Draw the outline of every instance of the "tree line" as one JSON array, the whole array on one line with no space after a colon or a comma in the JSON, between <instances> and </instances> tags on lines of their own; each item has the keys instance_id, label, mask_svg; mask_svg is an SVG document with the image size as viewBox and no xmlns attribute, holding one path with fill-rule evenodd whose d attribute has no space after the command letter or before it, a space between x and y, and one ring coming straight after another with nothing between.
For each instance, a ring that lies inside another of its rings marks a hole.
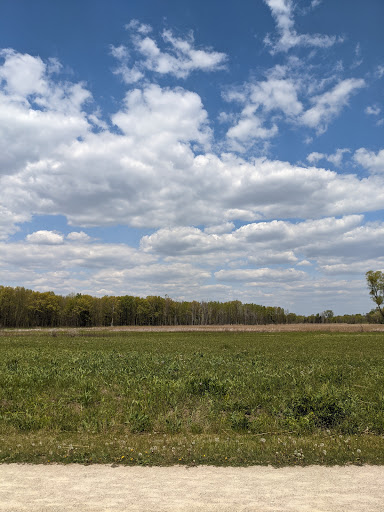
<instances>
[{"instance_id":1,"label":"tree line","mask_svg":"<svg viewBox=\"0 0 384 512\"><path fill-rule=\"evenodd\" d=\"M0 328L67 327L86 327L135 325L140 326L183 325L213 325L244 324L253 325L291 323L328 323L332 322L355 323L380 323L381 317L375 309L366 315L350 315L336 316L329 310L309 316L298 315L289 312L280 307L273 307L254 304L245 304L236 300L227 302L209 301L176 301L168 297L153 296L141 297L127 295L96 297L80 293L63 296L50 291L44 292L35 291L21 287L10 287L0 286Z\"/></svg>"}]
</instances>

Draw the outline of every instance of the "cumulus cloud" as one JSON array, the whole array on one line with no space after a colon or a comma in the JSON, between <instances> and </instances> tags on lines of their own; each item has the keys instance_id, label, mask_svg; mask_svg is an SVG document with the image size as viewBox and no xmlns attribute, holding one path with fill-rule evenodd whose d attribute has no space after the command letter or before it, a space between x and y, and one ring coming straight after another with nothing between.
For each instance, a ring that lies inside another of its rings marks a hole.
<instances>
[{"instance_id":1,"label":"cumulus cloud","mask_svg":"<svg viewBox=\"0 0 384 512\"><path fill-rule=\"evenodd\" d=\"M54 81L49 64L43 62L40 58L25 54L21 54L10 49L0 52L0 57L3 61L0 68L0 174L9 174L20 170L28 163L38 161L42 158L48 158L59 145L71 142L77 137L84 137L90 128L85 114L82 109L84 103L91 99L91 95L81 83L63 83Z\"/></svg>"},{"instance_id":2,"label":"cumulus cloud","mask_svg":"<svg viewBox=\"0 0 384 512\"><path fill-rule=\"evenodd\" d=\"M85 85L62 81L60 63L7 50L1 54L0 75L0 238L4 239L35 214L62 215L76 228L66 236L55 231L39 230L26 236L25 241L0 243L0 268L7 279L38 289L54 289L65 294L77 289L87 293L168 294L175 298L215 298L265 302L277 285L282 292L280 304L288 304L296 282L300 294L308 301L311 285L305 284L318 269L326 273L344 272L342 265L356 266L359 258L373 266L381 261L383 232L382 224L365 224L362 215L351 214L384 209L383 155L363 148L355 152L354 160L373 174L362 179L353 174L342 174L314 166L323 159L340 166L347 149L339 148L332 154L314 152L308 155L309 168L274 159L242 157L229 152L228 140L246 147L256 139L267 141L276 135L281 121L322 130L347 104L351 95L365 84L362 79L343 80L326 92L327 82L309 91L308 81L295 79L291 70L276 67L260 80L226 92L228 100L240 102L241 113L228 115L231 126L219 154L206 109L199 95L180 87L163 87L145 81L129 89L107 125L96 107L92 114L86 113L91 96ZM179 38L169 31L163 33L164 50L151 35L151 28L135 22L129 29L134 33L134 52L140 52L142 67L134 67L131 47L113 46L110 51L130 72L168 74L182 78L194 70L219 69L226 61L208 49L199 50L191 37ZM101 243L80 230L88 226L113 226L117 224L155 229L153 233L143 237L139 250L123 244ZM312 285L326 294L324 281L314 279ZM249 223L236 229L237 221ZM317 95L308 108L314 89ZM338 286L353 287L340 281ZM25 84L20 82L25 70Z\"/></svg>"},{"instance_id":3,"label":"cumulus cloud","mask_svg":"<svg viewBox=\"0 0 384 512\"><path fill-rule=\"evenodd\" d=\"M235 226L233 222L227 222L217 225L212 225L205 227L204 232L208 234L222 234L230 232L234 230Z\"/></svg>"},{"instance_id":4,"label":"cumulus cloud","mask_svg":"<svg viewBox=\"0 0 384 512\"><path fill-rule=\"evenodd\" d=\"M376 153L372 151L370 151L365 148L359 148L355 153L353 159L359 164L369 171L374 174L379 174L384 172L384 150L381 150Z\"/></svg>"},{"instance_id":5,"label":"cumulus cloud","mask_svg":"<svg viewBox=\"0 0 384 512\"><path fill-rule=\"evenodd\" d=\"M228 101L236 101L244 104L243 110L233 126L228 129L227 137L244 143L258 139L268 139L277 135L278 131L277 125L272 121L269 127L264 125L269 116L278 113L282 113L286 118L291 119L299 115L303 109L302 103L298 100L298 92L299 84L291 79L279 76L278 70L272 70L266 80L252 83L246 83L242 89L232 90L227 90L223 97Z\"/></svg>"},{"instance_id":6,"label":"cumulus cloud","mask_svg":"<svg viewBox=\"0 0 384 512\"><path fill-rule=\"evenodd\" d=\"M84 293L105 294L105 289L111 294L163 295L167 294L180 299L212 298L212 294L224 300L235 298L245 301L259 301L265 304L275 296L276 286L279 290L279 305L288 306L294 295L296 304L311 298L311 305L332 294L326 290L326 280L314 277L300 269L315 263L326 274L355 274L366 266L375 268L384 263L383 255L384 223L364 223L363 216L353 215L341 219L333 218L306 221L297 223L284 221L260 222L244 226L232 232L214 235L195 228L178 228L159 231L148 237L144 237L141 249L137 250L123 244L111 244L67 239L51 246L48 252L41 242L42 236L30 239L28 246L19 242L0 243L0 266L8 277L40 290L49 289L67 293L77 289ZM356 283L339 282L331 287L334 293L343 293L343 298L356 292ZM52 240L52 232L44 232L45 240ZM168 262L161 259L169 254L173 255ZM213 261L209 261L209 252L214 254ZM195 253L196 259L190 257Z\"/></svg>"},{"instance_id":7,"label":"cumulus cloud","mask_svg":"<svg viewBox=\"0 0 384 512\"><path fill-rule=\"evenodd\" d=\"M64 242L64 238L62 234L57 233L53 231L44 230L40 230L26 236L26 241L30 243L46 245L59 245Z\"/></svg>"},{"instance_id":8,"label":"cumulus cloud","mask_svg":"<svg viewBox=\"0 0 384 512\"><path fill-rule=\"evenodd\" d=\"M48 270L70 270L107 268L124 269L151 263L156 259L152 255L146 254L124 244L88 243L78 240L65 241L63 235L55 232L42 230L26 236L28 245L18 242L0 243L1 254L0 261L1 266L17 267L24 269L44 268ZM50 245L49 251L43 246Z\"/></svg>"},{"instance_id":9,"label":"cumulus cloud","mask_svg":"<svg viewBox=\"0 0 384 512\"><path fill-rule=\"evenodd\" d=\"M331 154L327 154L323 153L315 152L310 153L307 157L307 161L311 163L316 163L319 161L324 160L328 161L332 163L336 166L340 166L342 164L344 153L350 153L350 150L347 148L338 148L335 153Z\"/></svg>"},{"instance_id":10,"label":"cumulus cloud","mask_svg":"<svg viewBox=\"0 0 384 512\"><path fill-rule=\"evenodd\" d=\"M84 232L82 231L78 232L71 232L65 237L69 240L74 241L86 242L91 240L91 237Z\"/></svg>"},{"instance_id":11,"label":"cumulus cloud","mask_svg":"<svg viewBox=\"0 0 384 512\"><path fill-rule=\"evenodd\" d=\"M209 152L212 136L207 113L198 94L179 88L162 88L158 85L148 84L128 91L121 107L110 119L118 130L93 132L82 106L90 95L81 85L57 82L49 75L48 64L37 58L27 59L9 50L4 56L5 69L0 90L4 108L0 110L0 130L4 135L1 139L0 168L3 172L0 183L3 194L3 236L16 230L15 223L27 220L33 214L65 215L71 224L86 226L121 224L152 227L225 224L238 220L252 221L265 218L288 217L302 218L329 215L341 215L383 207L382 183L378 176L363 181L353 175L341 175L317 168L307 169L287 163L265 159L247 160L231 154L216 155ZM296 120L304 116L296 82L275 70L269 73L266 80L249 85L243 97L247 103L237 124L228 131L232 138L244 143L251 136L270 137L277 131L276 125L266 126L258 122L258 113L279 112ZM317 98L315 103L323 113L319 117L328 118L332 115L347 101L346 97L363 83L346 81L340 93L336 87L330 94L333 100L324 95ZM20 65L31 66L28 88L18 89L11 77L11 69L17 76ZM342 157L340 150L330 157L336 162ZM41 98L46 107L36 106L35 100ZM125 54L121 48L116 53Z\"/></svg>"},{"instance_id":12,"label":"cumulus cloud","mask_svg":"<svg viewBox=\"0 0 384 512\"><path fill-rule=\"evenodd\" d=\"M351 96L356 93L358 89L365 87L367 83L362 79L358 79L352 78L343 80L336 85L333 89L311 99L313 106L304 112L300 118L300 122L305 125L316 129L320 133L324 132L331 120L339 114L343 107L347 106Z\"/></svg>"},{"instance_id":13,"label":"cumulus cloud","mask_svg":"<svg viewBox=\"0 0 384 512\"><path fill-rule=\"evenodd\" d=\"M243 110L242 117L236 125L231 127L227 132L227 136L230 140L234 139L241 142L253 141L259 139L265 140L274 137L278 132L278 128L276 124L272 124L269 128L264 126L262 120L256 116L250 113L245 113ZM237 148L240 150L247 147L245 145L244 147L240 146L231 146Z\"/></svg>"},{"instance_id":14,"label":"cumulus cloud","mask_svg":"<svg viewBox=\"0 0 384 512\"><path fill-rule=\"evenodd\" d=\"M166 50L161 49L158 42L148 35L152 30L150 26L139 23L136 19L125 26L132 33L132 46L137 58L132 60L128 48L124 46L111 47L111 53L121 63L114 73L120 74L125 83L130 84L137 82L143 78L148 71L161 75L172 75L178 78L186 79L194 71L214 71L226 69L227 57L225 53L215 51L209 48L196 48L192 31L186 38L176 37L171 30L164 30L161 35L162 43Z\"/></svg>"},{"instance_id":15,"label":"cumulus cloud","mask_svg":"<svg viewBox=\"0 0 384 512\"><path fill-rule=\"evenodd\" d=\"M255 265L297 263L302 259L313 259L319 254L338 257L350 252L353 243L353 258L366 257L365 251L370 251L370 259L377 251L372 249L370 243L384 227L373 225L363 229L362 224L364 219L362 215L350 215L339 219L332 217L295 223L290 221L275 220L247 224L229 233L217 234L209 234L197 228L186 227L161 229L150 235L144 236L141 241L141 250L148 254L165 256L174 261L182 261L186 256L190 262L192 255L198 256L196 262L210 266L212 262L217 265L221 262L233 266L237 266L251 263ZM356 247L362 243L366 245L365 249Z\"/></svg>"},{"instance_id":16,"label":"cumulus cloud","mask_svg":"<svg viewBox=\"0 0 384 512\"><path fill-rule=\"evenodd\" d=\"M343 40L341 37L316 34L298 34L294 26L294 5L292 0L264 0L267 5L271 10L272 15L275 20L279 37L275 42L269 34L265 39L265 43L271 48L271 53L286 52L295 47L300 46L309 47L328 48ZM310 6L315 7L319 2L316 0Z\"/></svg>"},{"instance_id":17,"label":"cumulus cloud","mask_svg":"<svg viewBox=\"0 0 384 512\"><path fill-rule=\"evenodd\" d=\"M203 144L208 144L211 134L208 125L207 114L203 107L200 97L195 93L179 88L173 89L167 88L163 89L156 85L150 85L142 89L135 89L128 92L125 98L125 108L111 117L113 123L121 129L126 136L151 140L157 144L164 145L168 143L187 142L194 141Z\"/></svg>"},{"instance_id":18,"label":"cumulus cloud","mask_svg":"<svg viewBox=\"0 0 384 512\"><path fill-rule=\"evenodd\" d=\"M271 281L275 282L282 281L286 282L289 281L295 281L305 279L307 273L291 268L285 269L258 268L260 269L250 269L228 270L221 270L215 273L215 278L219 281L245 281L251 284L267 281Z\"/></svg>"},{"instance_id":19,"label":"cumulus cloud","mask_svg":"<svg viewBox=\"0 0 384 512\"><path fill-rule=\"evenodd\" d=\"M384 190L382 176L376 175L364 180L354 175L339 175L335 172L313 167L305 168L284 162L259 159L249 162L233 155L218 156L208 153L195 156L188 138L204 140L208 136L197 119L206 120L197 98L174 93L178 105L189 110L195 103L197 118L196 122L179 123L176 107L170 116L149 110L140 93L139 107L135 104L132 111L121 112L115 121L127 133L123 135L104 133L90 135L83 141L77 141L67 147L61 147L54 161L47 160L28 165L19 173L1 178L4 207L19 214L40 214L65 215L73 225L88 226L122 224L141 227L208 225L239 220L251 221L272 218L306 218L349 214L358 211L373 211L384 207ZM148 123L148 133L145 132L144 123Z\"/></svg>"},{"instance_id":20,"label":"cumulus cloud","mask_svg":"<svg viewBox=\"0 0 384 512\"><path fill-rule=\"evenodd\" d=\"M250 144L258 140L271 139L277 135L282 122L296 128L301 125L316 130L317 134L323 134L327 129L329 124L341 113L343 108L349 104L350 98L362 88L366 86L366 82L362 79L353 78L341 80L339 71L334 71L327 78L319 79L308 70L303 68L303 62L292 56L285 65L278 65L270 69L265 73L266 79L246 82L241 86L231 87L224 91L223 98L228 102L241 105L241 112L237 114L233 112L229 115L223 112L219 116L221 122L231 124L226 135L233 148L248 149ZM234 141L239 144L235 147Z\"/></svg>"}]
</instances>

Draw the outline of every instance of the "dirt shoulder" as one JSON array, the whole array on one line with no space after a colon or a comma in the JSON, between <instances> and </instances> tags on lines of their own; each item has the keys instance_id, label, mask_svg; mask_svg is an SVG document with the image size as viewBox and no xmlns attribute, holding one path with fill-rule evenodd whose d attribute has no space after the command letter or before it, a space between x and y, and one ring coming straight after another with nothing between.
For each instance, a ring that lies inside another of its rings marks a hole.
<instances>
[{"instance_id":1,"label":"dirt shoulder","mask_svg":"<svg viewBox=\"0 0 384 512\"><path fill-rule=\"evenodd\" d=\"M214 512L251 512L382 512L384 500L384 466L365 466L329 467L319 466L278 468L266 467L223 468L208 466L188 468L180 466L166 467L115 467L100 465L28 465L10 464L0 466L0 512L67 512L71 511L92 512L120 511L145 512Z\"/></svg>"}]
</instances>

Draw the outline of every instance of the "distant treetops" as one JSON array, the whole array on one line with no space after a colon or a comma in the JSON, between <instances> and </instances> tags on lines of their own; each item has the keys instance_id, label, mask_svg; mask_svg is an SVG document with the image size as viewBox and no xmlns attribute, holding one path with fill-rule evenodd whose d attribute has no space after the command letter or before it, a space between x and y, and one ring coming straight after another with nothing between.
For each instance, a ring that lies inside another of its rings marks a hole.
<instances>
[{"instance_id":1,"label":"distant treetops","mask_svg":"<svg viewBox=\"0 0 384 512\"><path fill-rule=\"evenodd\" d=\"M141 326L186 325L218 325L239 324L246 325L320 323L380 323L384 321L384 313L381 306L383 302L383 273L369 271L367 275L370 292L378 308L366 314L354 314L337 316L329 309L322 312L306 316L289 312L281 307L260 305L251 303L245 304L237 300L225 302L211 301L177 301L167 297L154 296L140 297L127 295L96 297L80 293L63 296L56 294L52 291L40 292L18 287L8 287L0 286L0 328L61 327L87 327L137 325Z\"/></svg>"}]
</instances>

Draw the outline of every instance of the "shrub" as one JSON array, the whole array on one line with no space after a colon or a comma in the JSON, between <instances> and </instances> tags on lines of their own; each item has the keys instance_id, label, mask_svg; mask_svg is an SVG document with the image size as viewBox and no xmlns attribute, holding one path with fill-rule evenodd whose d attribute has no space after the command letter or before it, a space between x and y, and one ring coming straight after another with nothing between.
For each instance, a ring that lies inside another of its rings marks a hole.
<instances>
[{"instance_id":1,"label":"shrub","mask_svg":"<svg viewBox=\"0 0 384 512\"><path fill-rule=\"evenodd\" d=\"M330 428L340 426L346 418L350 416L353 410L354 400L349 394L326 388L315 392L304 391L301 395L294 397L288 409L288 416L292 416L304 426L306 423L309 428L313 423L313 425L320 428Z\"/></svg>"}]
</instances>

